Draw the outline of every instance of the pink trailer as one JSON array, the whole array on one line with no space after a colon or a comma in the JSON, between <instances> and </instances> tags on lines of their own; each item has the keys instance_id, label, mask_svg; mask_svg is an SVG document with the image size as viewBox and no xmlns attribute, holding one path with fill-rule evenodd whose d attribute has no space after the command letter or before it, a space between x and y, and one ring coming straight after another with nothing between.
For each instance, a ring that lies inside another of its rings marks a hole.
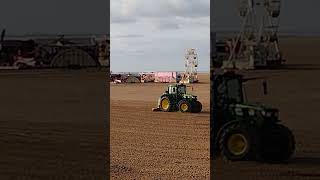
<instances>
[{"instance_id":1,"label":"pink trailer","mask_svg":"<svg viewBox=\"0 0 320 180\"><path fill-rule=\"evenodd\" d=\"M155 75L155 82L170 83L176 83L177 81L177 74L179 73L175 72L156 72Z\"/></svg>"}]
</instances>

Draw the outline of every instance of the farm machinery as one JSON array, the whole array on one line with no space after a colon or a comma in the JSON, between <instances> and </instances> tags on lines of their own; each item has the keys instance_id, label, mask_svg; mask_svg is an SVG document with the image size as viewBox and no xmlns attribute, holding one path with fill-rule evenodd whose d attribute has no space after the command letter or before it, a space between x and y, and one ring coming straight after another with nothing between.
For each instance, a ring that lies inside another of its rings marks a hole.
<instances>
[{"instance_id":1,"label":"farm machinery","mask_svg":"<svg viewBox=\"0 0 320 180\"><path fill-rule=\"evenodd\" d=\"M293 133L285 126L280 123L279 114L279 110L275 108L259 103L251 103L246 101L244 83L257 78L247 79L243 78L243 76L232 71L217 72L212 72L211 95L211 155L215 156L214 158L219 155L228 161L251 160L256 160L266 162L283 162L289 160L295 150L295 141ZM263 88L264 94L267 94L267 83L264 79L263 84Z\"/></svg>"},{"instance_id":2,"label":"farm machinery","mask_svg":"<svg viewBox=\"0 0 320 180\"><path fill-rule=\"evenodd\" d=\"M202 109L202 104L197 100L197 96L189 94L187 94L187 86L183 84L172 84L167 86L166 92L162 94L158 100L158 106L157 108L153 108L152 111L161 111L166 112L179 111L184 113L188 112L193 113L200 113Z\"/></svg>"}]
</instances>

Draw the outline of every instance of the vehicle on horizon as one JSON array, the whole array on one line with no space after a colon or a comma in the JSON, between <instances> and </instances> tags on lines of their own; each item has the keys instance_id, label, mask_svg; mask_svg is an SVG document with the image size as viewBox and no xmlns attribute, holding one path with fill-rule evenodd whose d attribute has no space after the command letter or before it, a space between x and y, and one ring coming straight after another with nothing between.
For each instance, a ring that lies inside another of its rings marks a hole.
<instances>
[{"instance_id":1,"label":"vehicle on horizon","mask_svg":"<svg viewBox=\"0 0 320 180\"><path fill-rule=\"evenodd\" d=\"M187 94L187 86L183 84L172 84L167 87L166 91L162 94L158 100L158 107L151 110L155 111L159 111L168 112L179 111L185 113L187 112L192 113L200 113L202 109L202 104L198 101L197 96L191 94Z\"/></svg>"}]
</instances>

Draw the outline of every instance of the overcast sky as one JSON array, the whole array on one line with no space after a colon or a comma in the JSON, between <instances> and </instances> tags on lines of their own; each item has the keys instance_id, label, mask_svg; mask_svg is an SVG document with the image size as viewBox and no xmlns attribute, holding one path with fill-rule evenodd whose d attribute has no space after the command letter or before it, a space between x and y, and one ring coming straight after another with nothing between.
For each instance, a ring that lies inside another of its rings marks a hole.
<instances>
[{"instance_id":1,"label":"overcast sky","mask_svg":"<svg viewBox=\"0 0 320 180\"><path fill-rule=\"evenodd\" d=\"M109 4L110 6L109 0L1 0L0 9L0 28L7 28L8 34L35 34L39 33L44 34L104 34L109 32Z\"/></svg>"},{"instance_id":2,"label":"overcast sky","mask_svg":"<svg viewBox=\"0 0 320 180\"><path fill-rule=\"evenodd\" d=\"M111 71L118 72L159 71L184 71L184 55L187 48L196 48L199 56L199 71L209 71L210 25L210 0L111 0Z\"/></svg>"}]
</instances>

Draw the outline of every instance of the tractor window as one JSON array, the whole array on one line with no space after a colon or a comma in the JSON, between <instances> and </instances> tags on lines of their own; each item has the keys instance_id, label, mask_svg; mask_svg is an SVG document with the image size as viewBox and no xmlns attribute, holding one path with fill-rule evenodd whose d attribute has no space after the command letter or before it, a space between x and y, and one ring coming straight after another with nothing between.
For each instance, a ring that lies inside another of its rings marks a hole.
<instances>
[{"instance_id":1,"label":"tractor window","mask_svg":"<svg viewBox=\"0 0 320 180\"><path fill-rule=\"evenodd\" d=\"M181 86L178 88L178 92L181 94L186 94L186 87L185 86Z\"/></svg>"},{"instance_id":2,"label":"tractor window","mask_svg":"<svg viewBox=\"0 0 320 180\"><path fill-rule=\"evenodd\" d=\"M232 101L237 102L237 103L242 102L242 89L241 84L238 79L231 79L227 81L227 83L228 99Z\"/></svg>"},{"instance_id":3,"label":"tractor window","mask_svg":"<svg viewBox=\"0 0 320 180\"><path fill-rule=\"evenodd\" d=\"M225 100L227 100L227 92L226 88L227 90L225 83L219 82L218 83L219 85L217 87L217 92L216 90L217 95L216 104L217 106L222 107L225 105Z\"/></svg>"}]
</instances>

